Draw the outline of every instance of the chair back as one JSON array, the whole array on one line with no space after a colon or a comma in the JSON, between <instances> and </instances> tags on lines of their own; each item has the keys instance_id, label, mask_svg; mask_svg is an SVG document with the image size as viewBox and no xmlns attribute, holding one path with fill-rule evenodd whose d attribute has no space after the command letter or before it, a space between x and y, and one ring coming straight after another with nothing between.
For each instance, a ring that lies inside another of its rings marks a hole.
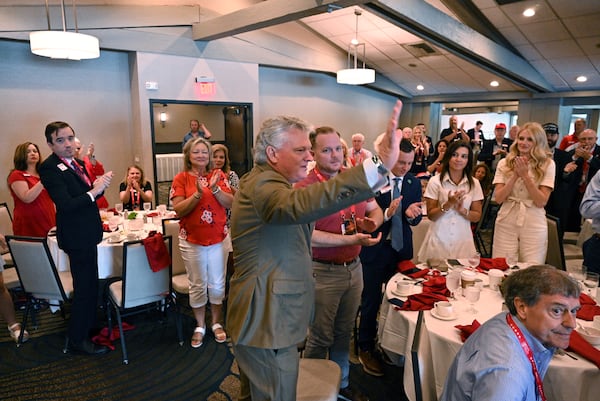
<instances>
[{"instance_id":1,"label":"chair back","mask_svg":"<svg viewBox=\"0 0 600 401\"><path fill-rule=\"evenodd\" d=\"M64 302L68 300L58 272L53 260L45 238L33 237L7 236L6 239L22 287L25 292L36 298L44 299L57 300Z\"/></svg>"},{"instance_id":2,"label":"chair back","mask_svg":"<svg viewBox=\"0 0 600 401\"><path fill-rule=\"evenodd\" d=\"M121 306L125 309L143 305L161 300L171 293L171 265L157 272L152 271L147 256L145 248L143 244L143 240L124 242L123 258L122 302ZM163 237L170 254L171 252L171 236Z\"/></svg>"},{"instance_id":3,"label":"chair back","mask_svg":"<svg viewBox=\"0 0 600 401\"><path fill-rule=\"evenodd\" d=\"M547 215L548 234L547 247L546 264L549 264L561 270L566 271L566 266L563 246L561 239L561 230L558 218L551 215Z\"/></svg>"},{"instance_id":4,"label":"chair back","mask_svg":"<svg viewBox=\"0 0 600 401\"><path fill-rule=\"evenodd\" d=\"M427 261L418 261L418 254L422 244L428 231L431 221L424 216L420 222L415 226L411 227L412 231L413 247L414 250L413 255L413 260L412 258L413 263L425 262Z\"/></svg>"},{"instance_id":5,"label":"chair back","mask_svg":"<svg viewBox=\"0 0 600 401\"><path fill-rule=\"evenodd\" d=\"M341 377L341 370L338 364L330 360L324 359L320 359L300 358L296 394L296 401L337 401Z\"/></svg>"},{"instance_id":6,"label":"chair back","mask_svg":"<svg viewBox=\"0 0 600 401\"><path fill-rule=\"evenodd\" d=\"M9 209L7 203L3 202L0 205L0 233L6 236L13 234L12 217ZM0 254L5 254L9 252L8 248L0 245Z\"/></svg>"},{"instance_id":7,"label":"chair back","mask_svg":"<svg viewBox=\"0 0 600 401\"><path fill-rule=\"evenodd\" d=\"M437 401L437 394L431 346L428 333L424 319L424 312L422 309L418 314L417 322L414 336L411 348L411 357L416 401Z\"/></svg>"},{"instance_id":8,"label":"chair back","mask_svg":"<svg viewBox=\"0 0 600 401\"><path fill-rule=\"evenodd\" d=\"M163 235L172 237L172 251L171 255L172 259L172 275L186 274L186 271L184 263L179 247L179 218L171 218L167 219L162 219Z\"/></svg>"}]
</instances>

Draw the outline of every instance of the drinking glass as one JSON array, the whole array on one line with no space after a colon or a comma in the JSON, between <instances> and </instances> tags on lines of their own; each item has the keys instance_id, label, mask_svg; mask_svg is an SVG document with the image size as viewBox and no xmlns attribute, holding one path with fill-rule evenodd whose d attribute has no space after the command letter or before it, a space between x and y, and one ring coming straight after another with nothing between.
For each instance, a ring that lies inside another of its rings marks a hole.
<instances>
[{"instance_id":1,"label":"drinking glass","mask_svg":"<svg viewBox=\"0 0 600 401\"><path fill-rule=\"evenodd\" d=\"M167 206L163 204L162 204L157 207L157 211L158 210L160 216L164 216L167 210Z\"/></svg>"},{"instance_id":2,"label":"drinking glass","mask_svg":"<svg viewBox=\"0 0 600 401\"><path fill-rule=\"evenodd\" d=\"M467 261L470 267L474 269L479 266L480 262L480 254L477 252L474 253L474 254L469 257Z\"/></svg>"},{"instance_id":3,"label":"drinking glass","mask_svg":"<svg viewBox=\"0 0 600 401\"><path fill-rule=\"evenodd\" d=\"M585 265L581 265L581 267L577 266L576 266L571 270L570 275L583 286L583 283L586 277L587 269Z\"/></svg>"},{"instance_id":4,"label":"drinking glass","mask_svg":"<svg viewBox=\"0 0 600 401\"><path fill-rule=\"evenodd\" d=\"M597 297L596 296L596 292L599 284L600 275L598 273L592 272L588 272L583 282L584 286L584 289L587 293L589 295L593 298Z\"/></svg>"},{"instance_id":5,"label":"drinking glass","mask_svg":"<svg viewBox=\"0 0 600 401\"><path fill-rule=\"evenodd\" d=\"M518 267L518 255L514 253L512 253L506 256L506 262L511 269L517 269Z\"/></svg>"},{"instance_id":6,"label":"drinking glass","mask_svg":"<svg viewBox=\"0 0 600 401\"><path fill-rule=\"evenodd\" d=\"M449 272L447 276L446 277L446 285L447 289L451 292L451 297L456 301L455 292L460 286L461 273L459 272Z\"/></svg>"},{"instance_id":7,"label":"drinking glass","mask_svg":"<svg viewBox=\"0 0 600 401\"><path fill-rule=\"evenodd\" d=\"M479 312L475 309L474 304L480 299L480 295L481 289L475 286L470 286L463 289L463 294L468 302L470 303L470 308L466 311L475 314Z\"/></svg>"},{"instance_id":8,"label":"drinking glass","mask_svg":"<svg viewBox=\"0 0 600 401\"><path fill-rule=\"evenodd\" d=\"M149 202L144 202L143 205L143 209L146 213L147 212L151 210L151 203Z\"/></svg>"},{"instance_id":9,"label":"drinking glass","mask_svg":"<svg viewBox=\"0 0 600 401\"><path fill-rule=\"evenodd\" d=\"M123 203L116 203L115 205L115 209L120 215L123 211Z\"/></svg>"}]
</instances>

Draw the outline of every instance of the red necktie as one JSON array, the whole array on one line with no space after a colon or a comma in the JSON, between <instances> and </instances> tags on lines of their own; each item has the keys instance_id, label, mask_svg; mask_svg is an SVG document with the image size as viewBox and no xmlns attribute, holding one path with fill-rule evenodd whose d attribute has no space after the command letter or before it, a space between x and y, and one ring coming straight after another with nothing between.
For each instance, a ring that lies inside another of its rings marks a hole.
<instances>
[{"instance_id":1,"label":"red necktie","mask_svg":"<svg viewBox=\"0 0 600 401\"><path fill-rule=\"evenodd\" d=\"M90 180L86 174L84 172L79 164L73 159L71 162L71 165L77 174L87 185L91 186L91 184Z\"/></svg>"},{"instance_id":2,"label":"red necktie","mask_svg":"<svg viewBox=\"0 0 600 401\"><path fill-rule=\"evenodd\" d=\"M584 193L587 185L587 177L589 170L589 164L587 160L583 160L582 171L582 175L581 182L579 187L579 191L580 193Z\"/></svg>"}]
</instances>

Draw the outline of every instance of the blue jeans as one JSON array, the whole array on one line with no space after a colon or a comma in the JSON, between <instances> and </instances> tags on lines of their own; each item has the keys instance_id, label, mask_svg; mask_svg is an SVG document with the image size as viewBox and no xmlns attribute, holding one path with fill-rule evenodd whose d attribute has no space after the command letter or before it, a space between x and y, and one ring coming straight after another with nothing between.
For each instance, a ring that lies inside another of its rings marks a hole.
<instances>
[{"instance_id":1,"label":"blue jeans","mask_svg":"<svg viewBox=\"0 0 600 401\"><path fill-rule=\"evenodd\" d=\"M363 286L362 277L362 267L358 257L355 262L347 266L324 264L313 261L313 276L315 280L315 314L314 319L309 329L309 333L304 355L308 358L315 358L326 359L328 355L330 360L334 361L340 366L342 374L341 381L341 388L347 387L349 383L349 354L351 334L358 309Z\"/></svg>"}]
</instances>

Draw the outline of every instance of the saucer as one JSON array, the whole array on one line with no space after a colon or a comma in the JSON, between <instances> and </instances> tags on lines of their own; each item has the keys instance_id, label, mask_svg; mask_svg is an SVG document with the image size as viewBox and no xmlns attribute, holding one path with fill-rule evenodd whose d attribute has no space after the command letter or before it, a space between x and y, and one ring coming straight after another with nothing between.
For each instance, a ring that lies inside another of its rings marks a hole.
<instances>
[{"instance_id":1,"label":"saucer","mask_svg":"<svg viewBox=\"0 0 600 401\"><path fill-rule=\"evenodd\" d=\"M449 316L442 316L438 315L434 308L430 310L432 316L440 320L449 321L454 320L458 318L457 314L455 313Z\"/></svg>"},{"instance_id":2,"label":"saucer","mask_svg":"<svg viewBox=\"0 0 600 401\"><path fill-rule=\"evenodd\" d=\"M396 289L392 289L391 291L394 296L399 297L407 297L411 295L412 295L412 291L408 293L398 293Z\"/></svg>"}]
</instances>

